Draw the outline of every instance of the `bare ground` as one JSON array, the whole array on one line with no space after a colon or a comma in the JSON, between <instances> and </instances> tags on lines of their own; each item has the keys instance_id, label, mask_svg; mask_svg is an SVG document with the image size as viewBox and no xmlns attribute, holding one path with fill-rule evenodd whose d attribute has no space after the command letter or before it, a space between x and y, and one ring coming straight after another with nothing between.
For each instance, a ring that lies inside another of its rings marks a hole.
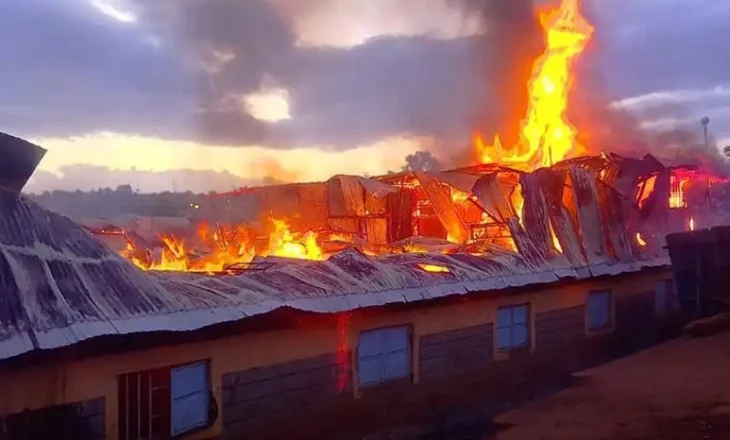
<instances>
[{"instance_id":1,"label":"bare ground","mask_svg":"<svg viewBox=\"0 0 730 440\"><path fill-rule=\"evenodd\" d=\"M672 440L701 440L730 439L730 333L723 333L701 339L681 339L672 341L637 354L578 374L581 378L578 385L503 414L495 420L502 428L492 438L498 440L645 440L653 439Z\"/></svg>"}]
</instances>

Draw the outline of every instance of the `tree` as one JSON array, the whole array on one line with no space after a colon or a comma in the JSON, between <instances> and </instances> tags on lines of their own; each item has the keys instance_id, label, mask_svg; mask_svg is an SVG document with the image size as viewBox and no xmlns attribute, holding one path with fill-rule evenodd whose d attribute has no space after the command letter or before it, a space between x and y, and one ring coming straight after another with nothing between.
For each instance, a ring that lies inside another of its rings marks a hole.
<instances>
[{"instance_id":1,"label":"tree","mask_svg":"<svg viewBox=\"0 0 730 440\"><path fill-rule=\"evenodd\" d=\"M404 171L418 172L433 171L437 171L441 169L441 165L437 159L428 151L419 151L406 157L406 162L402 169Z\"/></svg>"},{"instance_id":2,"label":"tree","mask_svg":"<svg viewBox=\"0 0 730 440\"><path fill-rule=\"evenodd\" d=\"M723 152L726 157L729 158L730 158L730 145L723 147Z\"/></svg>"}]
</instances>

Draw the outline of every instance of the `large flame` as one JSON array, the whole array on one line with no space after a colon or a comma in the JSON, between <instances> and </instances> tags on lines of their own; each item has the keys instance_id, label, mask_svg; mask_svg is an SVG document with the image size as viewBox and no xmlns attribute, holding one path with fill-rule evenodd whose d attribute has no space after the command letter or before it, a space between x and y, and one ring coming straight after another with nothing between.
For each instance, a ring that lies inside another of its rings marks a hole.
<instances>
[{"instance_id":1,"label":"large flame","mask_svg":"<svg viewBox=\"0 0 730 440\"><path fill-rule=\"evenodd\" d=\"M527 171L551 165L570 156L583 153L583 148L576 143L576 130L567 119L568 96L573 80L571 65L574 58L582 53L593 32L593 28L580 13L580 0L563 0L558 8L540 15L540 21L545 33L546 47L544 53L534 62L533 73L528 85L529 99L527 113L522 123L518 145L503 147L498 134L495 138L493 144L488 146L480 135L475 135L475 147L483 163L499 163Z\"/></svg>"},{"instance_id":2,"label":"large flame","mask_svg":"<svg viewBox=\"0 0 730 440\"><path fill-rule=\"evenodd\" d=\"M257 254L253 244L253 240L248 231L242 228L227 230L217 225L214 230L206 223L201 223L198 229L199 238L212 250L203 256L194 259L184 241L170 234L165 234L160 237L163 245L160 258L155 261L152 257L143 258L139 256L140 251L131 240L127 240L127 248L120 254L142 269L162 271L222 272L233 266L250 263ZM274 229L268 237L268 247L259 255L299 259L324 260L324 254L317 241L318 235L312 232L301 234L291 232L288 224L285 220L270 218Z\"/></svg>"}]
</instances>

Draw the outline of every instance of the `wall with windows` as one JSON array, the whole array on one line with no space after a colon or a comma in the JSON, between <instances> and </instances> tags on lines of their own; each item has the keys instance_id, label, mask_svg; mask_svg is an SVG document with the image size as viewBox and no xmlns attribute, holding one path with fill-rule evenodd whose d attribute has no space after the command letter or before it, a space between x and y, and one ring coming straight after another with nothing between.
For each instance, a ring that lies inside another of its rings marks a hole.
<instances>
[{"instance_id":1,"label":"wall with windows","mask_svg":"<svg viewBox=\"0 0 730 440\"><path fill-rule=\"evenodd\" d=\"M649 322L672 311L672 289L670 272L653 271L497 294L467 295L451 301L362 310L348 314L344 329L332 325L238 334L200 343L180 344L0 373L0 415L93 399L104 398L106 439L141 439L173 432L184 433L183 438L196 439L220 435L224 438L250 438L256 431L289 428L319 430L338 424L350 427L367 419L367 428L392 421L396 414L411 410L411 417L421 417L424 401L432 406L457 388L449 378L514 376L521 365L537 368L577 368L579 364L564 365L564 358L579 347L587 347L609 335L623 332L629 337L645 330L631 327L637 320ZM327 412L328 417L316 418L317 412ZM541 359L539 365L529 359Z\"/></svg>"}]
</instances>

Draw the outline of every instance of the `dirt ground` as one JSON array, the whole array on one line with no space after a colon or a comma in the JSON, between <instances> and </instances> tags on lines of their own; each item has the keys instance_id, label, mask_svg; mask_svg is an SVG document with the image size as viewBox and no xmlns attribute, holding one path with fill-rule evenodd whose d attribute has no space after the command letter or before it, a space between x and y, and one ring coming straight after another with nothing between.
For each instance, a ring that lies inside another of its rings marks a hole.
<instances>
[{"instance_id":1,"label":"dirt ground","mask_svg":"<svg viewBox=\"0 0 730 440\"><path fill-rule=\"evenodd\" d=\"M723 333L700 339L679 339L579 374L579 384L551 396L503 414L495 419L501 429L490 439L503 440L647 440L653 439L672 440L730 440L730 333Z\"/></svg>"}]
</instances>

